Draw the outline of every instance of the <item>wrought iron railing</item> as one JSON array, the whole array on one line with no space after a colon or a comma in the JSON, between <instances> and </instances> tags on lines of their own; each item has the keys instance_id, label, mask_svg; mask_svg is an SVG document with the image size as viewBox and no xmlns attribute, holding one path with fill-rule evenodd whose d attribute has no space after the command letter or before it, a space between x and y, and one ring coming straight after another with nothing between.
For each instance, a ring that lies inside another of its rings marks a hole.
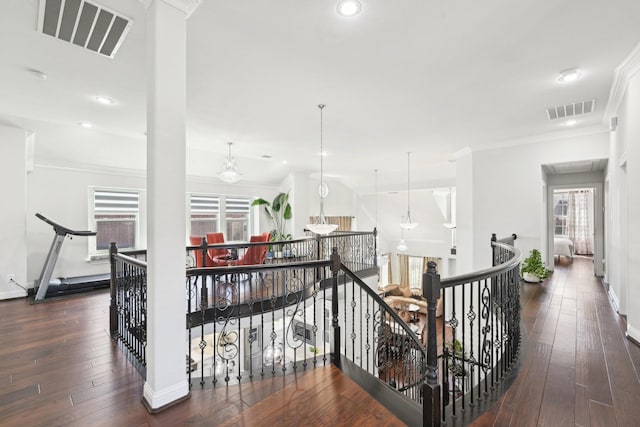
<instances>
[{"instance_id":1,"label":"wrought iron railing","mask_svg":"<svg viewBox=\"0 0 640 427\"><path fill-rule=\"evenodd\" d=\"M261 242L255 243L243 242L216 244L208 244L203 235L200 245L187 246L187 267L206 267L236 265L241 263L249 250L256 251L257 248L265 248L264 262L269 264L280 263L303 262L307 261L329 259L332 250L335 246L342 258L342 262L354 271L376 268L376 229L371 232L335 232L328 235L316 235L284 241L270 241L265 244Z\"/></svg>"},{"instance_id":2,"label":"wrought iron railing","mask_svg":"<svg viewBox=\"0 0 640 427\"><path fill-rule=\"evenodd\" d=\"M519 251L512 246L493 241L495 266L475 273L441 280L432 261L423 277L423 295L415 300L424 308L411 318L404 318L373 288L368 285L341 260L337 247L329 259L244 266L187 268L185 284L188 337L186 374L190 384L216 387L309 369L328 362L337 365L380 399L409 425L453 425L462 420L469 420L492 401L516 365L520 345L519 282ZM139 288L147 283L143 263L112 251L112 272L116 286L112 293L112 332L144 364L144 336L137 329L146 317L146 305L140 301L147 293ZM440 296L445 307L443 319L436 319L436 309ZM211 249L197 246L187 248L188 252Z\"/></svg>"},{"instance_id":3,"label":"wrought iron railing","mask_svg":"<svg viewBox=\"0 0 640 427\"><path fill-rule=\"evenodd\" d=\"M437 347L441 348L439 377L442 385L440 392L442 423L454 424L460 419L469 420L481 413L503 390L498 386L507 384L513 369L517 364L520 347L520 251L512 246L515 235L511 237L511 244L497 242L494 235L491 243L494 267L472 273L440 280L437 275L425 275L425 291L428 295L440 286L445 310L445 319L441 324L436 345L429 342L428 352Z\"/></svg>"},{"instance_id":4,"label":"wrought iron railing","mask_svg":"<svg viewBox=\"0 0 640 427\"><path fill-rule=\"evenodd\" d=\"M147 261L136 258L144 255L143 252L124 254L118 253L116 245L112 243L110 249L111 275L110 328L111 336L124 346L132 357L137 361L140 372L144 376L146 364L147 316Z\"/></svg>"}]
</instances>

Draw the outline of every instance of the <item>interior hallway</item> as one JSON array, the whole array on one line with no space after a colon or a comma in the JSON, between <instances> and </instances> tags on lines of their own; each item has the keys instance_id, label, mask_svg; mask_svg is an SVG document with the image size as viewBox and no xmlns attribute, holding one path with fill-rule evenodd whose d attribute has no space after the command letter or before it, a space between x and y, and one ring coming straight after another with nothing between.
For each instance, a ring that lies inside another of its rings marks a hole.
<instances>
[{"instance_id":1,"label":"interior hallway","mask_svg":"<svg viewBox=\"0 0 640 427\"><path fill-rule=\"evenodd\" d=\"M523 362L519 376L500 402L476 421L474 426L592 426L623 427L640 425L640 382L638 376L640 365L640 348L625 338L626 322L612 308L601 280L593 275L593 265L590 258L576 256L571 264L563 257L556 265L554 275L543 284L522 284L522 318L525 329Z\"/></svg>"}]
</instances>

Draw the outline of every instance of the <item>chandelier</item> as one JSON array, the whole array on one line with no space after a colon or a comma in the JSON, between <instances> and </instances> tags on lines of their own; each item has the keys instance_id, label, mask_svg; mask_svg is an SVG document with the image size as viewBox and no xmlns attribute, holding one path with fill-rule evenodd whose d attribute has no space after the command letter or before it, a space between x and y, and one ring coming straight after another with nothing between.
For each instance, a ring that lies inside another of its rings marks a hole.
<instances>
[{"instance_id":1,"label":"chandelier","mask_svg":"<svg viewBox=\"0 0 640 427\"><path fill-rule=\"evenodd\" d=\"M236 164L234 159L231 154L231 147L233 144L232 142L228 142L229 152L223 163L223 170L216 175L221 180L227 183L234 183L241 178L241 174L236 171Z\"/></svg>"},{"instance_id":2,"label":"chandelier","mask_svg":"<svg viewBox=\"0 0 640 427\"><path fill-rule=\"evenodd\" d=\"M407 216L402 221L400 225L402 229L409 230L416 228L419 224L411 221L410 208L410 151L407 154L407 212Z\"/></svg>"},{"instance_id":3,"label":"chandelier","mask_svg":"<svg viewBox=\"0 0 640 427\"><path fill-rule=\"evenodd\" d=\"M323 180L323 159L324 155L323 148L323 112L324 104L319 104L318 107L320 110L320 188L320 206L319 215L315 223L306 225L307 229L316 234L323 235L328 234L336 230L338 226L334 224L328 224L326 221L323 208L324 204L324 199L328 193L328 191L324 191L326 187Z\"/></svg>"}]
</instances>

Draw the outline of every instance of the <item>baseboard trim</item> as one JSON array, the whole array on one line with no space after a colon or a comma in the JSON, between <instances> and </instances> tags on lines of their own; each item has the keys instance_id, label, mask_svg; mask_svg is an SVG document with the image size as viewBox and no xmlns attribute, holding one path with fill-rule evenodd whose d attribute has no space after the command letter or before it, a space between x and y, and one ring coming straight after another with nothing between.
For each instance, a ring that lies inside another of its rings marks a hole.
<instances>
[{"instance_id":1,"label":"baseboard trim","mask_svg":"<svg viewBox=\"0 0 640 427\"><path fill-rule=\"evenodd\" d=\"M185 381L165 389L158 392L154 391L147 381L144 386L142 402L148 412L154 414L162 411L172 406L190 398L190 391L187 382Z\"/></svg>"},{"instance_id":2,"label":"baseboard trim","mask_svg":"<svg viewBox=\"0 0 640 427\"><path fill-rule=\"evenodd\" d=\"M640 330L637 329L629 325L627 325L626 337L636 344L636 345L640 346Z\"/></svg>"},{"instance_id":3,"label":"baseboard trim","mask_svg":"<svg viewBox=\"0 0 640 427\"><path fill-rule=\"evenodd\" d=\"M17 290L13 290L5 292L0 293L0 300L19 298L25 297L27 296L27 292L25 290L21 289L15 289Z\"/></svg>"},{"instance_id":4,"label":"baseboard trim","mask_svg":"<svg viewBox=\"0 0 640 427\"><path fill-rule=\"evenodd\" d=\"M619 313L619 300L617 296L611 287L609 287L607 292L611 303L614 310L618 313Z\"/></svg>"}]
</instances>

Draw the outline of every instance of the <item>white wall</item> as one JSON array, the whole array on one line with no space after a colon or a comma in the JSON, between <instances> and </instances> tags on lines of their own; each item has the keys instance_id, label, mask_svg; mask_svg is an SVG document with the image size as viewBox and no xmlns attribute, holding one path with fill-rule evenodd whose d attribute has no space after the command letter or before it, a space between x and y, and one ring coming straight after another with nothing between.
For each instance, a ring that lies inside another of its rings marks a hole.
<instances>
[{"instance_id":1,"label":"white wall","mask_svg":"<svg viewBox=\"0 0 640 427\"><path fill-rule=\"evenodd\" d=\"M355 193L348 187L337 180L324 178L324 183L329 187L329 192L324 201L324 210L325 216L355 216ZM310 178L308 182L309 184L308 188L309 212L308 216L317 216L319 212L320 199L318 190L320 183L319 179Z\"/></svg>"},{"instance_id":2,"label":"white wall","mask_svg":"<svg viewBox=\"0 0 640 427\"><path fill-rule=\"evenodd\" d=\"M435 190L450 190L448 188L440 189L419 189L411 190L411 213L412 221L419 223L418 227L412 230L404 231L404 238L409 248L405 253L417 256L431 256L445 258L451 257L451 235L449 230L443 226L445 219L441 213L433 196ZM400 226L401 218L407 214L407 196L406 192L379 193L377 198L378 208L378 215L379 253L398 253L396 247L402 235ZM358 221L358 230L363 231L371 231L375 226L376 194L367 194L359 196L356 214Z\"/></svg>"},{"instance_id":3,"label":"white wall","mask_svg":"<svg viewBox=\"0 0 640 427\"><path fill-rule=\"evenodd\" d=\"M461 192L465 190L460 183L457 187L458 195L458 241L467 244L469 237L473 246L472 255L465 251L458 251L458 266L469 264L464 258L472 256L472 269L480 269L490 266L489 240L493 232L500 238L515 233L519 236L515 245L526 255L531 249L538 248L546 257L544 219L544 207L545 187L541 170L542 164L549 164L583 160L608 158L608 137L606 133L578 137L574 137L474 152L471 158L471 171L472 179L464 181L466 185L472 184L472 206L464 206L460 203L469 198L461 198ZM460 228L463 223L466 227ZM470 225L471 229L465 229Z\"/></svg>"},{"instance_id":4,"label":"white wall","mask_svg":"<svg viewBox=\"0 0 640 427\"><path fill-rule=\"evenodd\" d=\"M34 171L28 175L28 191L26 199L26 244L27 252L26 257L28 270L25 281L32 287L34 280L38 278L54 235L52 227L34 216L37 212L71 229L85 230L93 227L89 217L89 188L93 186L134 189L146 189L146 178L143 171L117 169L97 168L88 169L67 166L63 167L36 162ZM108 271L108 260L88 262L88 243L86 238L76 237L65 240L53 277L74 277L80 275L104 273ZM226 184L214 178L209 179L193 177L187 177L187 192L262 197L271 201L278 191L276 187L270 186L245 185L241 183ZM262 217L259 230L270 230L271 226L266 219ZM142 202L140 217L144 219L146 215ZM21 221L25 222L24 209L21 213ZM184 199L178 202L187 203L186 194Z\"/></svg>"},{"instance_id":5,"label":"white wall","mask_svg":"<svg viewBox=\"0 0 640 427\"><path fill-rule=\"evenodd\" d=\"M612 229L608 239L607 247L610 255L607 259L608 276L611 292L621 303L626 302L627 321L628 325L627 334L640 342L640 286L635 278L640 275L640 190L637 185L640 180L640 125L637 119L640 115L640 75L636 73L630 77L624 98L617 112L618 126L611 136L611 159L608 171L610 195Z\"/></svg>"},{"instance_id":6,"label":"white wall","mask_svg":"<svg viewBox=\"0 0 640 427\"><path fill-rule=\"evenodd\" d=\"M0 179L2 186L3 207L0 211L0 299L12 298L27 295L22 289L8 280L8 275L13 274L16 282L25 287L27 280L27 257L25 216L26 204L26 133L21 129L0 125Z\"/></svg>"}]
</instances>

